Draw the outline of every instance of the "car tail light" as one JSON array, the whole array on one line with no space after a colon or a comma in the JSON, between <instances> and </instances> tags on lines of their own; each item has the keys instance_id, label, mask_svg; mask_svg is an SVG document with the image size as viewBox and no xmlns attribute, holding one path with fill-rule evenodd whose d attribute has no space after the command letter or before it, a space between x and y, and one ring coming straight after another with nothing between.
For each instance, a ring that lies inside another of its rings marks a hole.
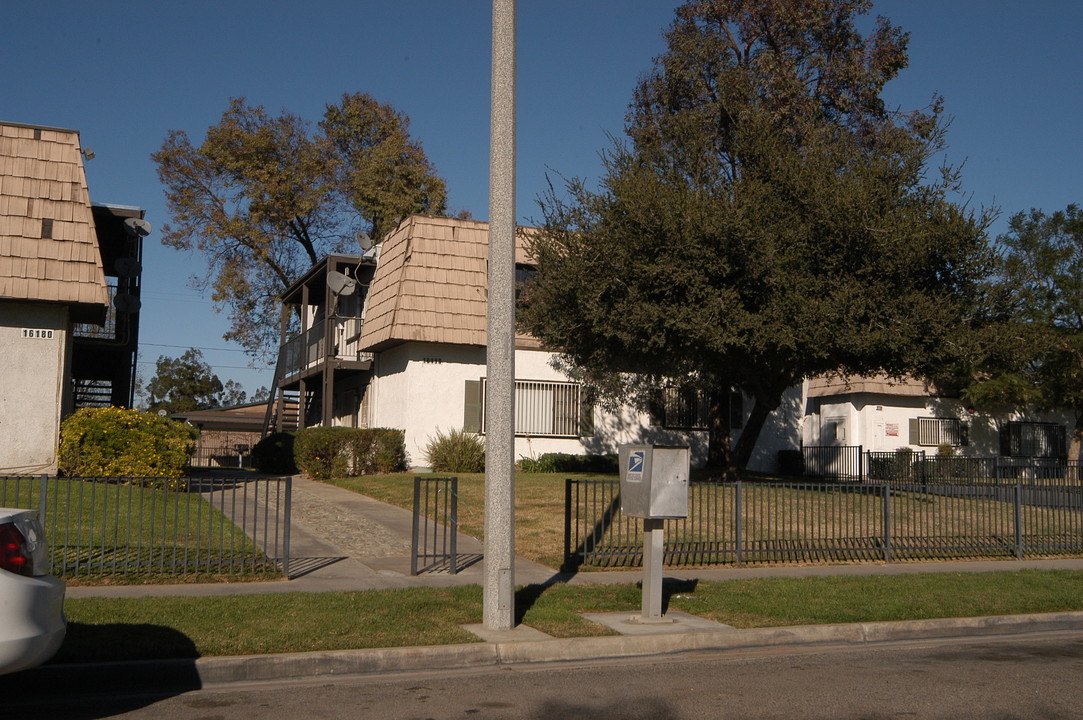
<instances>
[{"instance_id":1,"label":"car tail light","mask_svg":"<svg viewBox=\"0 0 1083 720\"><path fill-rule=\"evenodd\" d=\"M29 576L33 575L33 561L25 537L13 523L0 524L0 569L22 575Z\"/></svg>"}]
</instances>

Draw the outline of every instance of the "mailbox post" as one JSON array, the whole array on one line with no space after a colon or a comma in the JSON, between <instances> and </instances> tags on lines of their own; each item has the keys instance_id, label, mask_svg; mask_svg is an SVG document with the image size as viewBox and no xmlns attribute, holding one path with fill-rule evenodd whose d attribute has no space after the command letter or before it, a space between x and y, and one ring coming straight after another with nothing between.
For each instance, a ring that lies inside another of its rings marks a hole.
<instances>
[{"instance_id":1,"label":"mailbox post","mask_svg":"<svg viewBox=\"0 0 1083 720\"><path fill-rule=\"evenodd\" d=\"M690 452L689 448L645 445L624 445L619 448L621 507L623 515L643 518L644 548L644 572L641 614L636 620L640 622L665 622L662 611L662 577L664 546L664 519L687 517Z\"/></svg>"}]
</instances>

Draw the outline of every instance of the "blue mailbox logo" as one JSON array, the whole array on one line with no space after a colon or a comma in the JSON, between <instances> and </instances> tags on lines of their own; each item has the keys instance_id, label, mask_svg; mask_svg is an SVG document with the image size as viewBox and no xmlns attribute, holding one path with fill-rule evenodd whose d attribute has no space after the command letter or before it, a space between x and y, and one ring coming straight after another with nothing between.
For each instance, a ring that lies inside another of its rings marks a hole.
<instances>
[{"instance_id":1,"label":"blue mailbox logo","mask_svg":"<svg viewBox=\"0 0 1083 720\"><path fill-rule=\"evenodd\" d=\"M645 450L632 450L628 455L625 475L624 479L628 482L637 483L642 482L644 474L646 455Z\"/></svg>"}]
</instances>

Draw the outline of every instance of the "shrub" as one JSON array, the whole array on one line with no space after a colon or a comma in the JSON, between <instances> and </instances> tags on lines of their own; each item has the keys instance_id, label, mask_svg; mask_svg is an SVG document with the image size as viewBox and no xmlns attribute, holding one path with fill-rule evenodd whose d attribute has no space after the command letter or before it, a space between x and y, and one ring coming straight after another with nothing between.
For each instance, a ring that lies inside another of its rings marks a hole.
<instances>
[{"instance_id":1,"label":"shrub","mask_svg":"<svg viewBox=\"0 0 1083 720\"><path fill-rule=\"evenodd\" d=\"M295 437L293 451L294 459L299 470L308 474L315 479L325 479L353 474L361 475L398 472L406 469L405 437L403 431L384 428L312 427L298 431Z\"/></svg>"},{"instance_id":2,"label":"shrub","mask_svg":"<svg viewBox=\"0 0 1083 720\"><path fill-rule=\"evenodd\" d=\"M481 437L464 429L450 430L446 435L438 429L435 437L430 437L424 453L429 465L434 471L443 472L478 473L485 471L485 448Z\"/></svg>"},{"instance_id":3,"label":"shrub","mask_svg":"<svg viewBox=\"0 0 1083 720\"><path fill-rule=\"evenodd\" d=\"M521 471L531 473L555 473L559 472L582 473L615 474L619 472L618 459L616 455L579 455L564 453L546 453L536 458L522 457L517 464Z\"/></svg>"},{"instance_id":4,"label":"shrub","mask_svg":"<svg viewBox=\"0 0 1083 720\"><path fill-rule=\"evenodd\" d=\"M184 423L160 417L154 414L114 407L80 409L62 421L59 454L59 468L66 476L99 477L136 477L179 478L185 474L199 430ZM179 489L174 482L163 486Z\"/></svg>"},{"instance_id":5,"label":"shrub","mask_svg":"<svg viewBox=\"0 0 1083 720\"><path fill-rule=\"evenodd\" d=\"M384 474L405 471L407 467L407 460L405 446L405 432L401 430L386 428L365 429L365 435L372 438L371 449L364 453L354 451L355 472L362 474Z\"/></svg>"},{"instance_id":6,"label":"shrub","mask_svg":"<svg viewBox=\"0 0 1083 720\"><path fill-rule=\"evenodd\" d=\"M293 433L271 433L258 442L252 449L251 458L254 467L262 473L275 474L293 474L297 472L297 468L294 458L294 438Z\"/></svg>"}]
</instances>

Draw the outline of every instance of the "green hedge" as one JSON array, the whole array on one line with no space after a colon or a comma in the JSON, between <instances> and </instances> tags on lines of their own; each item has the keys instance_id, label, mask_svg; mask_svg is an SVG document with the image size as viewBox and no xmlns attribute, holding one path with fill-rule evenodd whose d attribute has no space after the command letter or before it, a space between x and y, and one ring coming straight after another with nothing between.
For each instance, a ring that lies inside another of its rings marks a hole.
<instances>
[{"instance_id":1,"label":"green hedge","mask_svg":"<svg viewBox=\"0 0 1083 720\"><path fill-rule=\"evenodd\" d=\"M294 474L298 471L294 456L294 434L286 432L268 434L253 447L251 457L253 466L262 473L273 474Z\"/></svg>"},{"instance_id":2,"label":"green hedge","mask_svg":"<svg viewBox=\"0 0 1083 720\"><path fill-rule=\"evenodd\" d=\"M545 453L536 458L523 457L517 463L521 471L532 473L556 473L560 472L583 473L616 474L619 470L617 455L578 455L563 453Z\"/></svg>"},{"instance_id":3,"label":"green hedge","mask_svg":"<svg viewBox=\"0 0 1083 720\"><path fill-rule=\"evenodd\" d=\"M80 409L62 421L58 463L61 473L71 477L147 477L178 478L185 475L198 430L184 423L164 418L154 414L114 407Z\"/></svg>"},{"instance_id":4,"label":"green hedge","mask_svg":"<svg viewBox=\"0 0 1083 720\"><path fill-rule=\"evenodd\" d=\"M407 468L404 431L382 428L312 427L300 430L295 434L293 442L293 455L298 469L316 479L323 479L353 475L383 474L403 471Z\"/></svg>"}]
</instances>

